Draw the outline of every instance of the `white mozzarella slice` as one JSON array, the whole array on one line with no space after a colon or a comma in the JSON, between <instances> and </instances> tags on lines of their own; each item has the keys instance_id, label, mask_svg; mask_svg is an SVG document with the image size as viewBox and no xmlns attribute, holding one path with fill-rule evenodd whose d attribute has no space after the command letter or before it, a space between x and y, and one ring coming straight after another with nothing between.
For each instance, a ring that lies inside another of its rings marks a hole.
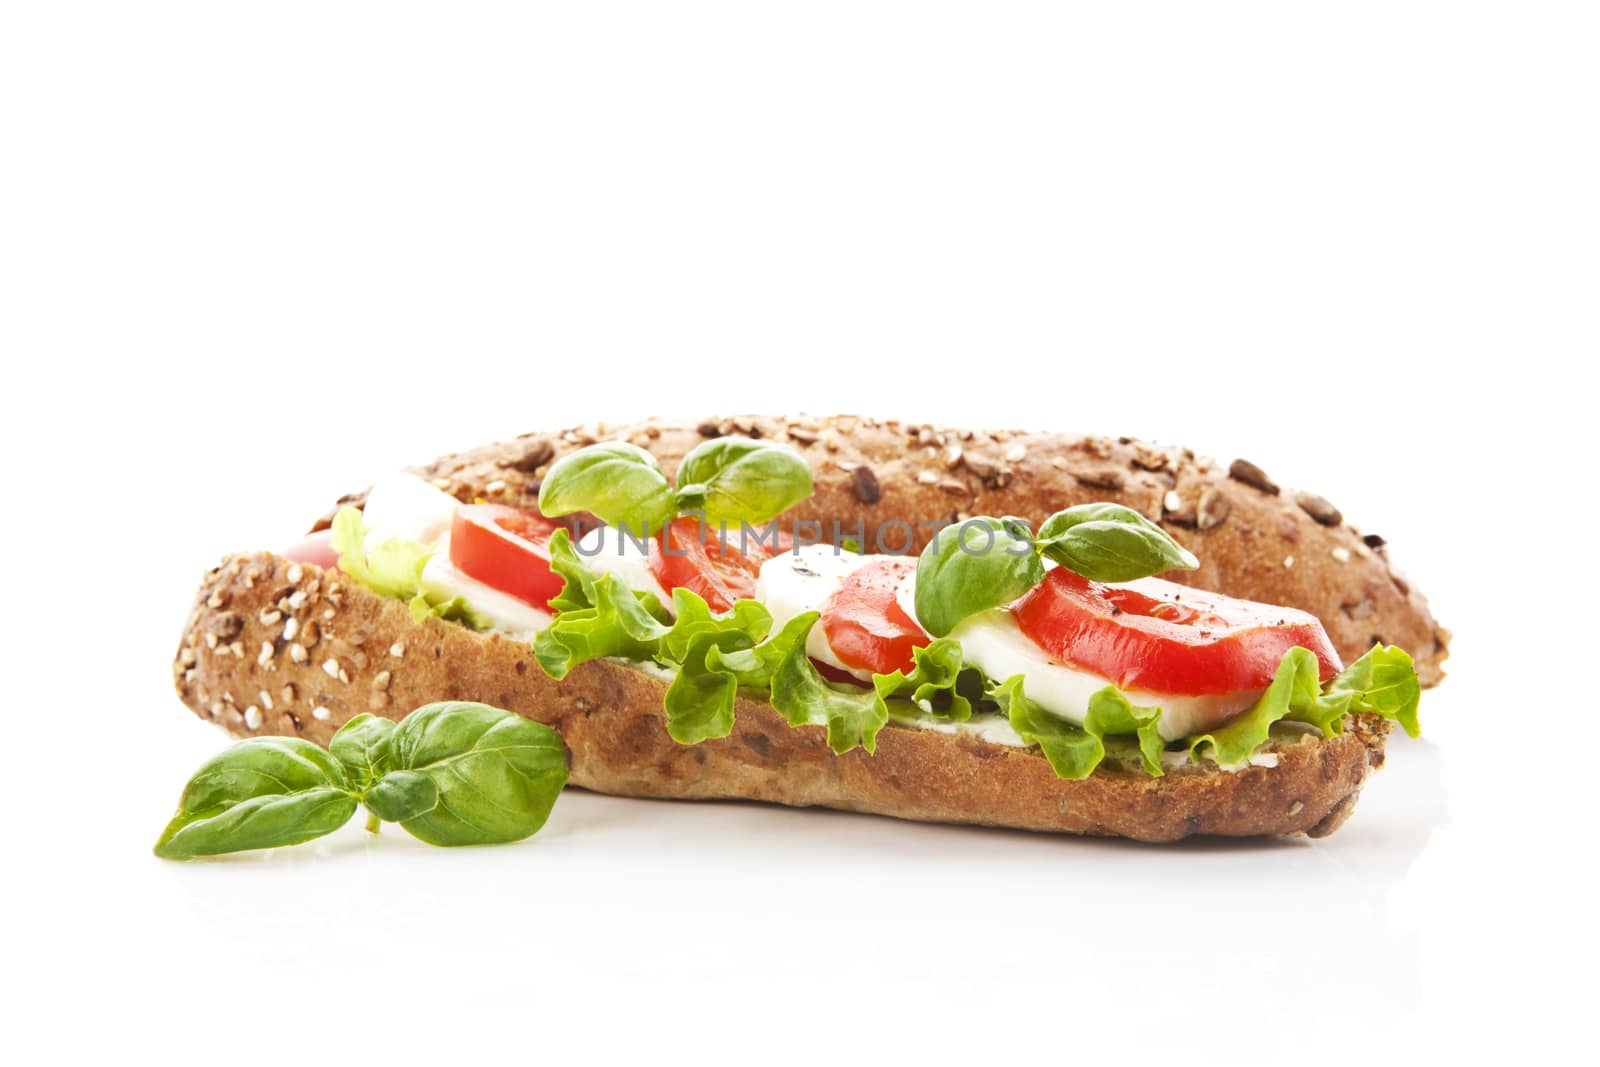
<instances>
[{"instance_id":1,"label":"white mozzarella slice","mask_svg":"<svg viewBox=\"0 0 1600 1067\"><path fill-rule=\"evenodd\" d=\"M589 532L577 543L576 550L584 565L592 571L612 574L629 589L653 594L669 611L672 605L671 597L655 577L649 566L647 550L631 537L622 534L614 527L602 526Z\"/></svg>"},{"instance_id":2,"label":"white mozzarella slice","mask_svg":"<svg viewBox=\"0 0 1600 1067\"><path fill-rule=\"evenodd\" d=\"M836 551L831 545L818 544L779 554L762 565L755 597L772 613L774 632L797 616L809 611L819 610L842 584L844 578L871 558L841 550ZM806 651L812 658L869 681L873 672L847 666L839 659L828 643L819 623L810 630Z\"/></svg>"},{"instance_id":3,"label":"white mozzarella slice","mask_svg":"<svg viewBox=\"0 0 1600 1067\"><path fill-rule=\"evenodd\" d=\"M960 642L966 661L981 669L990 679L1000 682L1019 674L1024 675L1023 693L1051 715L1082 725L1091 694L1111 683L1099 675L1057 663L1023 633L1012 615L1004 609L994 609L965 619L948 635ZM1123 692L1137 706L1160 706L1163 711L1157 727L1163 739L1172 740L1208 730L1252 706L1263 690L1251 690L1219 695L1187 696L1132 689Z\"/></svg>"},{"instance_id":4,"label":"white mozzarella slice","mask_svg":"<svg viewBox=\"0 0 1600 1067\"><path fill-rule=\"evenodd\" d=\"M421 574L421 586L428 596L442 601L460 596L498 632L513 638L530 639L551 622L552 616L546 612L498 590L459 571L450 563L447 550L430 557Z\"/></svg>"},{"instance_id":5,"label":"white mozzarella slice","mask_svg":"<svg viewBox=\"0 0 1600 1067\"><path fill-rule=\"evenodd\" d=\"M457 500L416 475L401 471L387 476L376 483L369 492L363 508L363 521L369 529L368 543L378 543L396 538L430 545L439 543L449 534L455 513L460 506Z\"/></svg>"}]
</instances>

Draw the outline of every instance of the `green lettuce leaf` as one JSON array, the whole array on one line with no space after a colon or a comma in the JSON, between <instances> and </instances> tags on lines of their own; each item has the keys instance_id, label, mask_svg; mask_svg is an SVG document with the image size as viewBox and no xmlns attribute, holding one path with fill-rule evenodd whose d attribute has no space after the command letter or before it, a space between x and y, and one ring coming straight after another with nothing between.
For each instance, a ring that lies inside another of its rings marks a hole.
<instances>
[{"instance_id":1,"label":"green lettuce leaf","mask_svg":"<svg viewBox=\"0 0 1600 1067\"><path fill-rule=\"evenodd\" d=\"M480 631L490 624L461 597L427 589L423 581L423 570L437 550L433 547L401 538L388 538L375 545L368 544L369 528L358 508L346 507L338 510L332 525L331 546L340 553L339 567L361 585L380 596L407 600L413 619L419 622L430 617L460 621Z\"/></svg>"},{"instance_id":2,"label":"green lettuce leaf","mask_svg":"<svg viewBox=\"0 0 1600 1067\"><path fill-rule=\"evenodd\" d=\"M725 613L714 615L700 598L684 588L673 591L679 619L663 639L658 659L678 670L664 697L669 735L684 745L727 736L732 731L736 694L741 685L766 684L766 680L726 667L720 658L723 654L749 652L761 645L770 632L772 619L767 610L755 601L741 600ZM761 655L771 655L770 647Z\"/></svg>"},{"instance_id":3,"label":"green lettuce leaf","mask_svg":"<svg viewBox=\"0 0 1600 1067\"><path fill-rule=\"evenodd\" d=\"M563 591L550 601L550 606L556 613L593 608L595 604L595 585L598 580L597 575L585 565L572 544L569 531L564 528L556 530L548 543L552 571L564 580Z\"/></svg>"},{"instance_id":4,"label":"green lettuce leaf","mask_svg":"<svg viewBox=\"0 0 1600 1067\"><path fill-rule=\"evenodd\" d=\"M561 680L575 666L589 660L611 656L648 661L654 659L661 640L670 628L656 617L644 601L656 601L650 594L637 595L610 574L604 574L584 591L593 597L594 607L564 610L534 639L535 658L551 678Z\"/></svg>"},{"instance_id":5,"label":"green lettuce leaf","mask_svg":"<svg viewBox=\"0 0 1600 1067\"><path fill-rule=\"evenodd\" d=\"M751 634L703 631L690 640L688 653L668 694L668 716L680 723L673 736L724 737L732 728L734 699L739 688L767 689L770 704L793 725L823 725L831 749L841 754L859 746L874 753L877 736L889 717L884 700L875 690L831 685L814 669L806 650L806 640L819 615L813 611L800 614L764 640L754 641Z\"/></svg>"},{"instance_id":6,"label":"green lettuce leaf","mask_svg":"<svg viewBox=\"0 0 1600 1067\"><path fill-rule=\"evenodd\" d=\"M1115 686L1107 686L1091 695L1083 727L1049 714L1024 694L1022 675L1016 675L989 690L990 697L998 702L1018 734L1028 743L1037 745L1059 777L1071 780L1087 779L1105 758L1108 735L1131 735L1135 737L1140 758L1147 775L1162 776L1161 753L1165 745L1156 728L1161 712L1159 708L1134 706Z\"/></svg>"},{"instance_id":7,"label":"green lettuce leaf","mask_svg":"<svg viewBox=\"0 0 1600 1067\"><path fill-rule=\"evenodd\" d=\"M1328 737L1343 731L1344 715L1350 712L1373 712L1398 722L1410 736L1417 736L1420 686L1410 655L1393 646L1375 646L1329 682L1325 690L1320 684L1317 658L1306 648L1292 648L1285 654L1270 686L1253 707L1217 730L1189 739L1191 759L1210 755L1222 767L1240 766L1267 740L1271 724L1284 719L1314 724Z\"/></svg>"},{"instance_id":8,"label":"green lettuce leaf","mask_svg":"<svg viewBox=\"0 0 1600 1067\"><path fill-rule=\"evenodd\" d=\"M875 674L873 678L874 689L880 697L905 696L921 710L937 717L958 721L968 721L972 716L972 701L957 690L958 680L965 666L959 642L944 637L913 650L914 668L909 674L898 670L890 674Z\"/></svg>"},{"instance_id":9,"label":"green lettuce leaf","mask_svg":"<svg viewBox=\"0 0 1600 1067\"><path fill-rule=\"evenodd\" d=\"M1272 682L1254 706L1214 731L1191 738L1188 745L1192 760L1209 756L1224 768L1236 767L1245 763L1253 752L1267 741L1271 725L1289 715L1292 709L1298 707L1308 716L1324 718L1327 709L1317 707L1321 696L1318 662L1314 654L1302 647L1288 649L1281 661Z\"/></svg>"},{"instance_id":10,"label":"green lettuce leaf","mask_svg":"<svg viewBox=\"0 0 1600 1067\"><path fill-rule=\"evenodd\" d=\"M749 637L751 646L763 640L771 629L772 618L768 610L757 601L746 599L737 601L727 613L713 613L703 598L688 589L680 587L673 590L674 622L662 639L657 658L665 663L680 664L689 659L689 648L696 638L708 633L725 635L737 633ZM728 649L735 646L722 642L702 643L702 648L710 648L712 643Z\"/></svg>"},{"instance_id":11,"label":"green lettuce leaf","mask_svg":"<svg viewBox=\"0 0 1600 1067\"><path fill-rule=\"evenodd\" d=\"M963 665L958 644L944 639L916 652L913 672L873 676L873 689L831 684L816 671L806 650L807 639L819 616L815 611L800 614L764 640L752 630L696 633L667 698L669 722L674 737L721 737L732 731L734 700L739 688L766 689L770 703L793 725L824 726L830 748L840 755L858 746L875 753L877 736L889 718L888 698L907 695L934 714L960 720L971 718L971 700L955 691Z\"/></svg>"},{"instance_id":12,"label":"green lettuce leaf","mask_svg":"<svg viewBox=\"0 0 1600 1067\"><path fill-rule=\"evenodd\" d=\"M1335 701L1348 697L1349 703L1342 711L1377 713L1398 723L1410 737L1417 737L1420 733L1418 714L1421 689L1412 658L1407 652L1395 646L1375 645L1328 683L1324 701Z\"/></svg>"},{"instance_id":13,"label":"green lettuce leaf","mask_svg":"<svg viewBox=\"0 0 1600 1067\"><path fill-rule=\"evenodd\" d=\"M389 538L375 545L367 545L368 527L360 510L346 506L337 512L332 524L331 547L340 554L339 568L367 589L381 596L410 600L421 593L421 573L435 549L417 542L398 538Z\"/></svg>"},{"instance_id":14,"label":"green lettuce leaf","mask_svg":"<svg viewBox=\"0 0 1600 1067\"><path fill-rule=\"evenodd\" d=\"M883 697L876 690L832 685L817 672L806 653L806 638L818 617L816 612L808 612L796 617L779 635L791 635L790 646L777 657L771 676L771 705L793 725L820 725L826 728L828 744L835 753L842 754L860 746L870 754L876 751L876 737L888 720L888 710ZM806 621L803 627L797 626L801 619Z\"/></svg>"}]
</instances>

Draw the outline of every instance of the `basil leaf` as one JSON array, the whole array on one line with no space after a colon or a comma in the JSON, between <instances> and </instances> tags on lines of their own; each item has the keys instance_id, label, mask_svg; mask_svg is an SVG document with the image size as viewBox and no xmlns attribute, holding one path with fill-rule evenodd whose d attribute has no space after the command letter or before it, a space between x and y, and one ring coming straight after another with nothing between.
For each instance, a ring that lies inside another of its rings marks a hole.
<instances>
[{"instance_id":1,"label":"basil leaf","mask_svg":"<svg viewBox=\"0 0 1600 1067\"><path fill-rule=\"evenodd\" d=\"M1129 581L1175 569L1197 569L1199 561L1160 527L1132 509L1109 502L1076 506L1053 514L1040 529L1036 543L1045 556L1091 581L1113 582Z\"/></svg>"},{"instance_id":2,"label":"basil leaf","mask_svg":"<svg viewBox=\"0 0 1600 1067\"><path fill-rule=\"evenodd\" d=\"M765 523L811 495L814 487L809 466L795 450L778 443L739 437L725 437L704 442L686 455L677 472L679 512L702 511L708 523Z\"/></svg>"},{"instance_id":3,"label":"basil leaf","mask_svg":"<svg viewBox=\"0 0 1600 1067\"><path fill-rule=\"evenodd\" d=\"M549 727L487 705L464 702L426 704L405 718L393 734L392 747L396 770L427 778L437 793L437 802L430 810L399 820L407 831L427 843L444 846L500 843L520 840L540 830L568 777L565 749L558 735ZM396 779L391 791L380 792L379 806L388 806L392 796L396 810L420 796L423 789L409 777Z\"/></svg>"},{"instance_id":4,"label":"basil leaf","mask_svg":"<svg viewBox=\"0 0 1600 1067\"><path fill-rule=\"evenodd\" d=\"M437 806L439 794L432 778L425 774L414 770L394 770L385 774L364 793L363 802L371 813L382 820L402 823L430 812Z\"/></svg>"},{"instance_id":5,"label":"basil leaf","mask_svg":"<svg viewBox=\"0 0 1600 1067\"><path fill-rule=\"evenodd\" d=\"M352 789L359 794L363 793L392 766L391 739L397 724L391 720L367 713L361 713L344 724L330 741L329 754L340 764Z\"/></svg>"},{"instance_id":6,"label":"basil leaf","mask_svg":"<svg viewBox=\"0 0 1600 1067\"><path fill-rule=\"evenodd\" d=\"M1017 520L980 516L953 527L943 528L921 553L916 571L914 604L918 622L934 637L943 637L967 617L1015 600L1043 580L1044 571L1025 524Z\"/></svg>"},{"instance_id":7,"label":"basil leaf","mask_svg":"<svg viewBox=\"0 0 1600 1067\"><path fill-rule=\"evenodd\" d=\"M617 441L594 444L567 455L553 465L543 479L538 500L539 511L550 518L587 510L613 526L625 526L637 534L660 530L677 512L672 490L654 455L630 443Z\"/></svg>"},{"instance_id":8,"label":"basil leaf","mask_svg":"<svg viewBox=\"0 0 1600 1067\"><path fill-rule=\"evenodd\" d=\"M356 810L357 801L338 762L317 746L299 738L253 738L235 744L202 766L185 787L178 810L155 844L155 855L175 859L292 845L320 837L342 826Z\"/></svg>"}]
</instances>

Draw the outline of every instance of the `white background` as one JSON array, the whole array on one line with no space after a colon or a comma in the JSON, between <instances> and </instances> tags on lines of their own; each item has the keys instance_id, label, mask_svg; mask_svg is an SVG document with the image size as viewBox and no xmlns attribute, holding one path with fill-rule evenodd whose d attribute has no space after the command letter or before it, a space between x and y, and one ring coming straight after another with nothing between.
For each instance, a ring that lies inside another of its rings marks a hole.
<instances>
[{"instance_id":1,"label":"white background","mask_svg":"<svg viewBox=\"0 0 1600 1067\"><path fill-rule=\"evenodd\" d=\"M1471 1049L1534 1056L1592 1038L1593 685L1594 415L1600 244L1597 36L1592 4L808 4L10 4L0 16L0 353L5 361L7 631L4 1045L27 1061L152 1050L170 1062L318 1062L391 1052L523 1062L934 1058L1351 1061ZM1456 637L1448 682L1424 700L1425 741L1398 744L1347 827L1329 840L1155 848L766 809L564 796L543 833L520 846L446 853L353 826L322 844L216 863L165 864L148 853L188 773L226 741L179 706L168 667L196 579L223 552L285 544L342 493L402 464L517 433L592 419L741 410L835 412L1140 435L1254 460L1381 534Z\"/></svg>"}]
</instances>

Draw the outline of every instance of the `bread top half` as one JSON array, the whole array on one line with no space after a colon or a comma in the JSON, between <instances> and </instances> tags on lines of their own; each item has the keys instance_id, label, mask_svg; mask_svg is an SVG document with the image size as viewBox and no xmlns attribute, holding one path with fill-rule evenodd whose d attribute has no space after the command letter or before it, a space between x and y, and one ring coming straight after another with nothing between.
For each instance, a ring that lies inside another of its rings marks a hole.
<instances>
[{"instance_id":1,"label":"bread top half","mask_svg":"<svg viewBox=\"0 0 1600 1067\"><path fill-rule=\"evenodd\" d=\"M1424 596L1393 567L1382 537L1364 533L1323 497L1280 485L1256 464L1241 459L1225 465L1186 449L1120 438L1005 430L970 430L858 416L790 417L751 415L688 420L660 419L531 432L516 439L438 458L414 471L458 498L534 508L544 472L563 455L599 440L627 440L652 452L671 476L686 453L705 440L727 435L758 437L792 444L811 465L816 492L786 515L784 521L821 523L820 538L857 538L867 551L920 551L941 523L955 523L975 515L1018 515L1037 523L1061 508L1100 500L1124 504L1157 522L1201 560L1199 570L1166 574L1164 578L1238 597L1303 609L1321 619L1346 663L1359 657L1374 643L1396 644L1411 653L1424 686L1440 682L1450 634L1433 619ZM338 503L359 505L365 494L353 492ZM332 512L313 526L324 529Z\"/></svg>"}]
</instances>

